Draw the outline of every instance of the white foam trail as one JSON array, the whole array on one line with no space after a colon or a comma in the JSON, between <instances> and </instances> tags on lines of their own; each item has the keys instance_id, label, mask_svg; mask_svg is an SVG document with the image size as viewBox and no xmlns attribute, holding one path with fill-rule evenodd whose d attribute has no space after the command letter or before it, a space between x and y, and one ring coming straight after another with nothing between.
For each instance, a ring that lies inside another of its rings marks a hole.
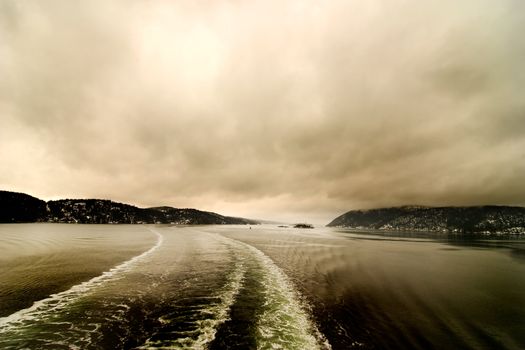
<instances>
[{"instance_id":1,"label":"white foam trail","mask_svg":"<svg viewBox=\"0 0 525 350\"><path fill-rule=\"evenodd\" d=\"M243 264L241 263L230 277L227 285L220 295L221 301L218 305L208 307L206 311L214 315L214 319L209 319L198 321L201 332L197 339L191 345L190 349L205 349L207 345L213 340L214 340L219 326L227 320L229 319L229 314L231 307L235 301L238 294L242 286L245 270Z\"/></svg>"},{"instance_id":2,"label":"white foam trail","mask_svg":"<svg viewBox=\"0 0 525 350\"><path fill-rule=\"evenodd\" d=\"M176 339L168 345L166 341L157 342L148 340L145 344L137 349L166 349L189 350L205 350L209 344L213 341L220 325L228 320L231 307L234 303L238 294L242 287L246 268L241 257L237 256L236 266L229 276L226 284L215 293L212 297L220 300L219 304L210 305L202 309L201 312L212 315L212 316L206 319L195 321L198 325L198 336L189 337ZM220 236L216 236L222 239L227 240L227 244L235 243L237 242Z\"/></svg>"},{"instance_id":3,"label":"white foam trail","mask_svg":"<svg viewBox=\"0 0 525 350\"><path fill-rule=\"evenodd\" d=\"M117 279L119 274L128 271L135 265L158 249L163 243L164 238L160 233L148 227L148 229L157 236L157 242L148 250L114 267L98 276L74 286L67 290L62 292L50 295L49 297L35 302L31 307L20 310L6 317L0 318L0 334L20 325L25 321L31 321L57 311L63 309L76 300L84 296L96 288L110 281Z\"/></svg>"},{"instance_id":4,"label":"white foam trail","mask_svg":"<svg viewBox=\"0 0 525 350\"><path fill-rule=\"evenodd\" d=\"M258 320L258 335L257 349L331 349L330 345L311 319L308 312L293 284L282 270L274 263L272 259L254 246L238 241L252 252L263 268L262 284L266 285L263 292L265 296L264 310Z\"/></svg>"}]
</instances>

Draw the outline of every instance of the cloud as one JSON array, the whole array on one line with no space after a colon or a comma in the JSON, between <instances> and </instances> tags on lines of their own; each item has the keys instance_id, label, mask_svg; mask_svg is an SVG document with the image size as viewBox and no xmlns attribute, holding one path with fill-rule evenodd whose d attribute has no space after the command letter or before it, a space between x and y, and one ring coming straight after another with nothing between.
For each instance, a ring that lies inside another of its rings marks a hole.
<instances>
[{"instance_id":1,"label":"cloud","mask_svg":"<svg viewBox=\"0 0 525 350\"><path fill-rule=\"evenodd\" d=\"M274 218L311 217L327 219L347 209L406 204L454 205L495 203L525 205L523 178L525 174L525 106L521 94L525 85L525 73L520 69L525 57L525 45L519 34L525 29L525 7L521 1L369 1L365 3L342 1L177 1L96 1L73 3L66 1L5 1L0 12L0 158L6 171L0 172L0 186L44 197L104 197L144 205L193 206L229 214Z\"/></svg>"}]
</instances>

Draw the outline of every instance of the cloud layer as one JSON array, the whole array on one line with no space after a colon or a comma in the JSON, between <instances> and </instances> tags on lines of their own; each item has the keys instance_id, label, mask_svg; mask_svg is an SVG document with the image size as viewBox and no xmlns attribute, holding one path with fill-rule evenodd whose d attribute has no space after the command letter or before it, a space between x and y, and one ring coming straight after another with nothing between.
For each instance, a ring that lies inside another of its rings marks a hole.
<instances>
[{"instance_id":1,"label":"cloud layer","mask_svg":"<svg viewBox=\"0 0 525 350\"><path fill-rule=\"evenodd\" d=\"M233 1L24 1L4 0L0 2L0 187L46 197L104 197L145 206L162 204L197 207L229 214L281 219L326 220L349 209L406 204L459 205L495 203L525 205L525 71L522 66L525 61L525 2L518 0L415 1Z\"/></svg>"}]
</instances>

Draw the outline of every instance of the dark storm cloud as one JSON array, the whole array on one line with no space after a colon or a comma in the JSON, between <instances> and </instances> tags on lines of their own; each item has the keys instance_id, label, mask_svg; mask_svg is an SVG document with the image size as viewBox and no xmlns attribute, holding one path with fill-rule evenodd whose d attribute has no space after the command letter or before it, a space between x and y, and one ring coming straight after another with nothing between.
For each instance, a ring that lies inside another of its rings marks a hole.
<instances>
[{"instance_id":1,"label":"dark storm cloud","mask_svg":"<svg viewBox=\"0 0 525 350\"><path fill-rule=\"evenodd\" d=\"M143 205L193 206L232 214L281 218L299 216L327 219L347 209L416 203L433 205L474 204L525 204L525 106L522 95L525 85L525 45L520 35L525 29L525 7L521 1L370 1L365 3L342 1L215 1L211 2L119 1L3 1L0 13L0 155L5 171L0 172L0 187L45 197L106 197Z\"/></svg>"}]
</instances>

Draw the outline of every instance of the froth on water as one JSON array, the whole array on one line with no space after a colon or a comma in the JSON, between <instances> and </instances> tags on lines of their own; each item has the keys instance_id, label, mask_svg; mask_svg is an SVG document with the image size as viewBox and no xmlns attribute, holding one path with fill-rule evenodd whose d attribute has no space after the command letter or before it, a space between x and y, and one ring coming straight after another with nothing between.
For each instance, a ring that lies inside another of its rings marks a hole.
<instances>
[{"instance_id":1,"label":"froth on water","mask_svg":"<svg viewBox=\"0 0 525 350\"><path fill-rule=\"evenodd\" d=\"M0 248L9 251L1 258L0 273L0 349L36 348L51 349L313 349L488 348L519 349L525 345L524 310L515 306L524 304L525 281L521 278L525 270L522 241L488 242L370 235L326 229L304 230L261 226L250 230L242 226L219 226L185 227L126 225L59 225L34 224L0 226ZM19 250L25 244L28 250Z\"/></svg>"}]
</instances>

